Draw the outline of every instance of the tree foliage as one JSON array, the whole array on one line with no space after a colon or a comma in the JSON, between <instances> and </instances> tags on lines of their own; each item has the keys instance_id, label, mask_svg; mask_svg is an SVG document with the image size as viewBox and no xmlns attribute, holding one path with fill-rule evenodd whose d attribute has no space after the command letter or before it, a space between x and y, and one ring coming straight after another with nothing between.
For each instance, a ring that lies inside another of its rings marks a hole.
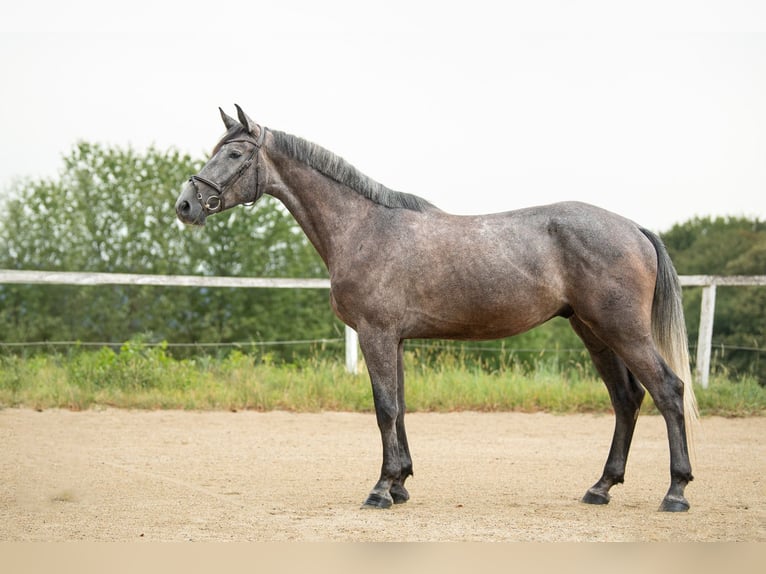
<instances>
[{"instance_id":1,"label":"tree foliage","mask_svg":"<svg viewBox=\"0 0 766 574\"><path fill-rule=\"evenodd\" d=\"M174 151L122 149L80 142L64 160L64 167L58 179L16 182L0 219L0 267L9 269L254 276L322 277L325 273L322 263L290 215L273 200L265 199L249 210L236 209L209 219L205 228L186 228L175 220L174 205L181 183L200 168L202 162ZM105 286L93 287L38 285L22 286L0 285L0 340L5 342L66 340L120 342L139 335L149 339L177 342L232 342L336 337L339 330L327 303L327 292L316 290L168 288L144 286Z\"/></svg>"},{"instance_id":2,"label":"tree foliage","mask_svg":"<svg viewBox=\"0 0 766 574\"><path fill-rule=\"evenodd\" d=\"M766 275L766 223L744 218L707 218L694 219L675 226L662 236L680 274L743 275ZM762 287L724 287L717 288L713 341L717 366L730 370L735 376L746 373L756 375L761 383L766 385L766 289ZM691 342L695 345L698 335L701 298L701 288L687 288L684 303Z\"/></svg>"}]
</instances>

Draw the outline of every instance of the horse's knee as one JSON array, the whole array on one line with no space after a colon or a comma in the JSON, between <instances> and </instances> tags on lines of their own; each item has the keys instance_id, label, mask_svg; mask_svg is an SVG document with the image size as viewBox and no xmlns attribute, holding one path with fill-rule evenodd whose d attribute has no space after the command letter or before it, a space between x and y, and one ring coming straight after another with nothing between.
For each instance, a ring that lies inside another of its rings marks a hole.
<instances>
[{"instance_id":1,"label":"horse's knee","mask_svg":"<svg viewBox=\"0 0 766 574\"><path fill-rule=\"evenodd\" d=\"M389 429L393 430L396 426L397 420L399 416L399 409L395 403L391 404L384 401L375 401L376 418L380 429Z\"/></svg>"}]
</instances>

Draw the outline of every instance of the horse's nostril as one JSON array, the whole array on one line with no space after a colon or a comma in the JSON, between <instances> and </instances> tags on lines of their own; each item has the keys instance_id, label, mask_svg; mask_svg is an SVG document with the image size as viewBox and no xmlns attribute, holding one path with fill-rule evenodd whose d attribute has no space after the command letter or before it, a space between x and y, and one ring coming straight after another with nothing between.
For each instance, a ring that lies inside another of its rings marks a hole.
<instances>
[{"instance_id":1,"label":"horse's nostril","mask_svg":"<svg viewBox=\"0 0 766 574\"><path fill-rule=\"evenodd\" d=\"M178 207L178 213L184 215L188 215L190 211L191 207L191 206L189 202L185 200L185 201L181 202Z\"/></svg>"}]
</instances>

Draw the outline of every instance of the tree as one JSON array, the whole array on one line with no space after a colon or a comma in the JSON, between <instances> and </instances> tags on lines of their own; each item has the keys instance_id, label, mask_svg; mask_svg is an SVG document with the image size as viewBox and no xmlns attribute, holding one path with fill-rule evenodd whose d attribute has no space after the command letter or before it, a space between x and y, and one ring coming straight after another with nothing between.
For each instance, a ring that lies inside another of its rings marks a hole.
<instances>
[{"instance_id":1,"label":"tree","mask_svg":"<svg viewBox=\"0 0 766 574\"><path fill-rule=\"evenodd\" d=\"M58 179L17 182L0 217L0 240L6 248L0 253L0 268L148 273L315 277L327 275L322 263L290 215L275 200L263 199L248 212L239 208L211 218L203 229L187 229L175 220L174 203L181 183L201 168L202 162L172 150L164 152L151 148L145 152L80 142L64 160L64 167ZM218 342L329 337L339 330L327 303L327 293L313 290L209 289L126 286L102 287L52 286L0 286L0 341L67 340L119 342L140 334L173 342Z\"/></svg>"}]
</instances>

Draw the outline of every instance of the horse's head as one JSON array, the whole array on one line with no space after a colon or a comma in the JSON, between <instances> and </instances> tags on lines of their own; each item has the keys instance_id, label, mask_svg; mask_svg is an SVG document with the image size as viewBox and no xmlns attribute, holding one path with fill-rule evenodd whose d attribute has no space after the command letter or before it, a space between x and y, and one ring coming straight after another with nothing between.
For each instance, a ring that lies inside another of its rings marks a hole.
<instances>
[{"instance_id":1,"label":"horse's head","mask_svg":"<svg viewBox=\"0 0 766 574\"><path fill-rule=\"evenodd\" d=\"M221 111L221 116L228 132L216 146L210 159L197 175L193 175L184 186L176 204L176 212L179 219L185 223L199 225L204 225L207 216L242 204L253 203L262 195L263 191L259 184L259 162L260 150L265 138L266 129L252 121L236 103L239 122Z\"/></svg>"}]
</instances>

